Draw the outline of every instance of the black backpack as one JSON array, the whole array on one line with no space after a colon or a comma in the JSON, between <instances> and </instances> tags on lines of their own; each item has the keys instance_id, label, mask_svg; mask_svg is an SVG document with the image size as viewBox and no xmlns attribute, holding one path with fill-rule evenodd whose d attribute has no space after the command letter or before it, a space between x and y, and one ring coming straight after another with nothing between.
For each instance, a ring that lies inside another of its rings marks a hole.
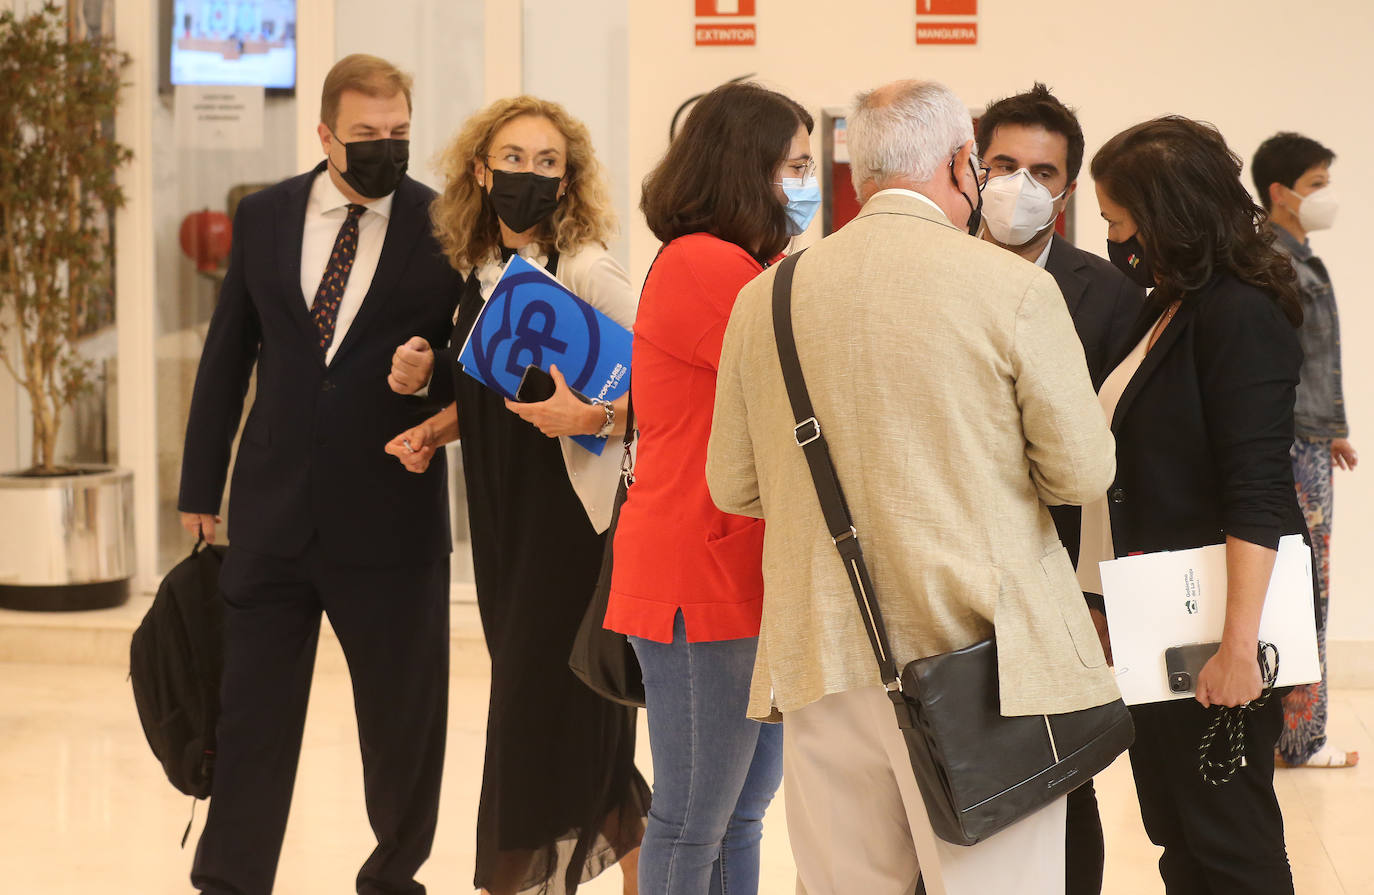
<instances>
[{"instance_id":1,"label":"black backpack","mask_svg":"<svg viewBox=\"0 0 1374 895\"><path fill-rule=\"evenodd\" d=\"M218 589L219 572L226 549L198 542L189 557L177 564L161 582L154 601L132 638L130 653L130 677L138 713L147 739L171 783L182 792L200 799L210 796L215 754L215 728L219 714L219 688L223 657L223 611Z\"/></svg>"}]
</instances>

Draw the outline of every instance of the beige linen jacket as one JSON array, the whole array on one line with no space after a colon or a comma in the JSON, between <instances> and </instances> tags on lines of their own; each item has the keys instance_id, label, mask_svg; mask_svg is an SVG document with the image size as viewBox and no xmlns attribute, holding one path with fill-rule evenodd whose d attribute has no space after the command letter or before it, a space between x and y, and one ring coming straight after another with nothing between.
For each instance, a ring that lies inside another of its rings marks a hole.
<instances>
[{"instance_id":1,"label":"beige linen jacket","mask_svg":"<svg viewBox=\"0 0 1374 895\"><path fill-rule=\"evenodd\" d=\"M1002 713L1018 715L1072 711L1103 704L1120 696L1045 504L1086 503L1105 493L1115 475L1114 441L1089 380L1084 354L1055 280L1034 265L956 228L934 206L909 193L888 191L874 196L854 221L808 250L797 263L792 295L796 340L812 400L859 532L899 669L907 661L968 646L997 631ZM766 597L748 714L760 720L800 708L827 695L881 682L842 562L826 530L802 451L796 444L771 322L772 269L742 289L725 335L706 471L712 497L722 511L767 519L763 560Z\"/></svg>"}]
</instances>

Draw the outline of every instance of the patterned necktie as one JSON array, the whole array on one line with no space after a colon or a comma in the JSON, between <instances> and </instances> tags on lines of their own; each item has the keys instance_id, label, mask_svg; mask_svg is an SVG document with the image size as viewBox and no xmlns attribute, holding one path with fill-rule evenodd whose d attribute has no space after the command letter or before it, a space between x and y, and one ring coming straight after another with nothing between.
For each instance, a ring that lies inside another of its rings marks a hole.
<instances>
[{"instance_id":1,"label":"patterned necktie","mask_svg":"<svg viewBox=\"0 0 1374 895\"><path fill-rule=\"evenodd\" d=\"M311 307L311 314L319 330L321 350L327 352L333 338L339 309L349 275L355 259L358 241L359 219L366 209L362 204L349 204L347 217L340 228L331 254Z\"/></svg>"}]
</instances>

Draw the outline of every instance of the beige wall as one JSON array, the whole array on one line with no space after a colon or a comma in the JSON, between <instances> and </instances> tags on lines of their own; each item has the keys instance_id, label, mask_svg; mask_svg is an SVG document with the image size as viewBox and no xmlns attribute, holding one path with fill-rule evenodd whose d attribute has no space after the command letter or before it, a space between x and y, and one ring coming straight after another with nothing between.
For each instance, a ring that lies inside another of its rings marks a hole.
<instances>
[{"instance_id":1,"label":"beige wall","mask_svg":"<svg viewBox=\"0 0 1374 895\"><path fill-rule=\"evenodd\" d=\"M821 107L845 104L857 90L900 77L936 78L952 86L971 107L1026 88L1040 78L1077 109L1088 141L1087 156L1118 130L1159 113L1178 113L1214 121L1246 161L1262 139L1281 128L1302 131L1332 147L1340 155L1333 172L1344 210L1336 228L1312 240L1334 277L1342 313L1347 397L1356 447L1364 447L1367 468L1337 476L1331 639L1374 642L1374 602L1369 596L1374 567L1374 457L1374 287L1364 273L1366 211L1374 208L1374 182L1362 179L1374 147L1367 89L1353 74L1374 49L1374 14L1366 0L1316 0L1302 4L1278 0L1165 0L1131 4L1084 0L981 0L978 47L915 47L915 3L878 0L759 2L757 48L694 48L692 1L630 2L630 178L632 193L666 146L668 122L678 103L731 77L752 72L817 112ZM1082 176L1077 228L1079 245L1103 254L1105 234L1087 176ZM628 221L633 273L642 278L657 246L637 214ZM1339 653L1342 662L1357 654L1353 644Z\"/></svg>"}]
</instances>

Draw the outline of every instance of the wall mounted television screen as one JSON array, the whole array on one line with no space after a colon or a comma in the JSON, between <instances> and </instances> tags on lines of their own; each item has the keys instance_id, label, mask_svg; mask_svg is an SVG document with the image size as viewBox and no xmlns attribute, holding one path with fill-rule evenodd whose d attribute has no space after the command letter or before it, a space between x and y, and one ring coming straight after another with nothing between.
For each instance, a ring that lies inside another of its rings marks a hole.
<instances>
[{"instance_id":1,"label":"wall mounted television screen","mask_svg":"<svg viewBox=\"0 0 1374 895\"><path fill-rule=\"evenodd\" d=\"M291 90L295 87L296 65L296 0L174 0L171 10L168 85L234 85L259 86L276 90Z\"/></svg>"}]
</instances>

